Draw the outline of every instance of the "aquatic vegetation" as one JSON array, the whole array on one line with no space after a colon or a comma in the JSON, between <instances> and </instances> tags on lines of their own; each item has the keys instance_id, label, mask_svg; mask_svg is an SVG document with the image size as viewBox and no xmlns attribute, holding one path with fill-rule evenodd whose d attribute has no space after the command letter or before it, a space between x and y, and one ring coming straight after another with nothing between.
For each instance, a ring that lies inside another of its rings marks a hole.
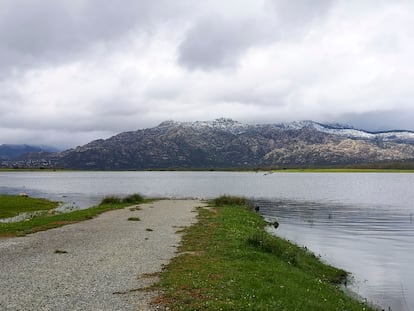
<instances>
[{"instance_id":1,"label":"aquatic vegetation","mask_svg":"<svg viewBox=\"0 0 414 311\"><path fill-rule=\"evenodd\" d=\"M37 215L30 219L12 223L0 223L0 236L21 236L39 231L47 230L53 228L89 219L93 218L102 213L107 211L124 208L131 205L131 203L123 202L123 200L116 197L108 197L103 199L101 203L97 206L91 207L87 209L76 210L66 213L44 213Z\"/></svg>"},{"instance_id":2,"label":"aquatic vegetation","mask_svg":"<svg viewBox=\"0 0 414 311\"><path fill-rule=\"evenodd\" d=\"M25 212L29 213L39 211L45 211L53 209L58 207L59 203L45 199L28 197L27 195L0 195L0 218L6 218L13 217Z\"/></svg>"}]
</instances>

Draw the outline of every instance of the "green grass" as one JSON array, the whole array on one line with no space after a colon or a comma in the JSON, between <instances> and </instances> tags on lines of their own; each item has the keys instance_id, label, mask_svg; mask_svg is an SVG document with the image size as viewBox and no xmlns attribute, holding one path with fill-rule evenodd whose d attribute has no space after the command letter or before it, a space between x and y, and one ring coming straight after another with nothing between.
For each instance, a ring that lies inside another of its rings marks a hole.
<instances>
[{"instance_id":1,"label":"green grass","mask_svg":"<svg viewBox=\"0 0 414 311\"><path fill-rule=\"evenodd\" d=\"M110 204L108 205L114 204L118 204L122 203L122 199L116 196L107 196L103 198L100 205L101 205Z\"/></svg>"},{"instance_id":2,"label":"green grass","mask_svg":"<svg viewBox=\"0 0 414 311\"><path fill-rule=\"evenodd\" d=\"M69 253L67 251L59 249L56 249L54 253L57 254L64 254Z\"/></svg>"},{"instance_id":3,"label":"green grass","mask_svg":"<svg viewBox=\"0 0 414 311\"><path fill-rule=\"evenodd\" d=\"M142 220L138 217L130 217L126 220L131 221L139 221Z\"/></svg>"},{"instance_id":4,"label":"green grass","mask_svg":"<svg viewBox=\"0 0 414 311\"><path fill-rule=\"evenodd\" d=\"M267 225L261 217L245 208L227 205L208 209L199 209L199 223L186 229L179 256L173 259L160 276L160 282L154 286L163 292L154 302L166 305L172 310L315 310L372 310L368 307L347 296L336 285L346 277L346 272L324 264L312 254L282 239L269 235L263 228Z\"/></svg>"},{"instance_id":5,"label":"green grass","mask_svg":"<svg viewBox=\"0 0 414 311\"><path fill-rule=\"evenodd\" d=\"M118 204L122 203L131 204L138 204L146 202L148 202L151 200L146 199L142 196L138 194L133 194L126 197L122 198L115 196L107 196L103 198L100 204L100 205L111 204Z\"/></svg>"},{"instance_id":6,"label":"green grass","mask_svg":"<svg viewBox=\"0 0 414 311\"><path fill-rule=\"evenodd\" d=\"M129 208L130 211L137 211L141 210L141 208L136 206L134 207Z\"/></svg>"},{"instance_id":7,"label":"green grass","mask_svg":"<svg viewBox=\"0 0 414 311\"><path fill-rule=\"evenodd\" d=\"M6 218L13 217L20 214L24 212L31 212L43 210L49 210L57 207L59 202L55 202L44 199L38 198L33 198L20 196L10 195L0 195L0 218Z\"/></svg>"},{"instance_id":8,"label":"green grass","mask_svg":"<svg viewBox=\"0 0 414 311\"><path fill-rule=\"evenodd\" d=\"M229 205L246 206L248 205L248 202L246 198L235 196L228 195L224 195L214 199L210 202L213 206L217 207L225 205Z\"/></svg>"},{"instance_id":9,"label":"green grass","mask_svg":"<svg viewBox=\"0 0 414 311\"><path fill-rule=\"evenodd\" d=\"M124 199L115 200L111 201L106 198L103 199L101 204L97 206L82 210L77 210L69 213L49 214L43 214L24 221L9 223L0 223L0 236L6 237L17 236L22 236L39 231L46 230L81 221L91 219L104 212L112 210L119 209L129 206L132 204L138 204L148 201L142 198L138 201L132 202L124 202Z\"/></svg>"},{"instance_id":10,"label":"green grass","mask_svg":"<svg viewBox=\"0 0 414 311\"><path fill-rule=\"evenodd\" d=\"M142 195L134 193L136 194L132 194L122 199L122 202L127 203L135 204L136 203L140 203L144 201L144 199Z\"/></svg>"}]
</instances>

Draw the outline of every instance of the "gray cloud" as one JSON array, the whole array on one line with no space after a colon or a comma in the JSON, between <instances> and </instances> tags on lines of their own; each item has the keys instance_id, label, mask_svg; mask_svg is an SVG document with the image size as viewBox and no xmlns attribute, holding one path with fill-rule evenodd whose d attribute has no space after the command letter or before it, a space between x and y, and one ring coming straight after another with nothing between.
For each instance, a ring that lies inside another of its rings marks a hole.
<instances>
[{"instance_id":1,"label":"gray cloud","mask_svg":"<svg viewBox=\"0 0 414 311\"><path fill-rule=\"evenodd\" d=\"M269 0L269 1L273 7L277 19L279 23L279 25L283 26L284 30L300 28L309 24L318 19L323 19L336 0L297 0L293 1L279 0Z\"/></svg>"},{"instance_id":2,"label":"gray cloud","mask_svg":"<svg viewBox=\"0 0 414 311\"><path fill-rule=\"evenodd\" d=\"M241 56L251 47L257 47L263 45L268 45L277 42L282 38L289 39L301 32L306 31L306 27L319 19L326 17L335 0L300 0L296 1L276 0L269 0L263 4L263 9L270 5L271 10L257 15L253 13L248 17L243 16L238 18L232 17L225 18L220 15L209 15L197 21L188 31L183 41L179 47L179 62L185 67L191 69L202 69L209 70L213 69L232 68L236 67Z\"/></svg>"},{"instance_id":3,"label":"gray cloud","mask_svg":"<svg viewBox=\"0 0 414 311\"><path fill-rule=\"evenodd\" d=\"M19 0L4 0L0 5L0 39L2 43L0 47L0 72L9 69L18 69L36 66L55 64L60 62L71 61L82 56L82 52L91 46L98 43L104 44L109 42L118 40L132 31L150 32L160 20L172 18L182 10L183 5L172 3L166 0L159 0L155 1L147 0L138 1L128 0L122 2L93 0L85 1L71 1L39 0L35 1Z\"/></svg>"},{"instance_id":4,"label":"gray cloud","mask_svg":"<svg viewBox=\"0 0 414 311\"><path fill-rule=\"evenodd\" d=\"M398 129L400 130L409 129L414 130L413 125L414 116L414 112L410 110L401 110L397 109L395 110L377 111L369 112L358 114L346 114L338 118L337 121L343 123L352 125L357 128L365 129L371 131L378 131Z\"/></svg>"},{"instance_id":5,"label":"gray cloud","mask_svg":"<svg viewBox=\"0 0 414 311\"><path fill-rule=\"evenodd\" d=\"M414 70L412 65L414 25L414 2L407 0L388 1L330 0L311 1L265 0L238 0L198 2L187 0L127 0L122 2L90 0L5 0L0 3L0 123L0 143L37 143L71 147L124 131L153 126L167 119L190 121L211 119L224 116L247 122L278 122L307 119L325 122L342 122L373 130L396 128L413 129Z\"/></svg>"},{"instance_id":6,"label":"gray cloud","mask_svg":"<svg viewBox=\"0 0 414 311\"><path fill-rule=\"evenodd\" d=\"M184 40L179 47L179 62L186 67L190 69L194 69L198 68L205 69L213 69L230 67L234 67L237 63L241 54L252 45L262 42L268 30L262 27L259 20L241 20L227 19L217 16L210 16L200 21L189 30Z\"/></svg>"}]
</instances>

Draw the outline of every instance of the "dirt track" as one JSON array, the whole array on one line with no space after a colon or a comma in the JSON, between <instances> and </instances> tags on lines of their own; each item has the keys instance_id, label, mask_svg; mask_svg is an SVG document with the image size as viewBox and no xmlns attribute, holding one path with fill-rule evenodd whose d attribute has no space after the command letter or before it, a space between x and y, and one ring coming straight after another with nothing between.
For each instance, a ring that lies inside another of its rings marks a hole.
<instances>
[{"instance_id":1,"label":"dirt track","mask_svg":"<svg viewBox=\"0 0 414 311\"><path fill-rule=\"evenodd\" d=\"M156 280L151 275L160 270L174 255L181 236L176 232L180 227L192 225L196 218L195 208L205 204L195 200L165 200L139 206L143 210L133 211L128 208L105 213L94 219L34 234L24 237L0 240L0 310L151 310L148 303L154 293L137 290L147 286ZM130 221L128 217L139 217L140 221Z\"/></svg>"}]
</instances>

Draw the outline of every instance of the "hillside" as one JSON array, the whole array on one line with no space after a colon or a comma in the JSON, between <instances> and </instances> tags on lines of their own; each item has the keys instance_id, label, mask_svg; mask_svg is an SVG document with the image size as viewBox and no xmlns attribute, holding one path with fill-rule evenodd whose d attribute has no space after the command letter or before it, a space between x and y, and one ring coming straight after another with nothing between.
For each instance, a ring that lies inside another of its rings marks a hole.
<instances>
[{"instance_id":1,"label":"hillside","mask_svg":"<svg viewBox=\"0 0 414 311\"><path fill-rule=\"evenodd\" d=\"M409 131L368 132L340 125L326 125L310 121L306 121L278 124L268 124L248 125L229 119L221 119L212 121L182 122L166 121L153 128L121 133L110 138L93 141L83 146L50 155L45 159L37 159L48 166L64 168L101 170L154 169L231 168L318 165L340 165L389 161L401 161L414 159L414 133ZM32 159L20 159L25 161L32 160L32 166L37 162Z\"/></svg>"},{"instance_id":2,"label":"hillside","mask_svg":"<svg viewBox=\"0 0 414 311\"><path fill-rule=\"evenodd\" d=\"M13 160L27 153L47 152L56 151L57 151L57 149L49 147L37 146L35 146L23 144L17 145L19 144L3 144L1 145L0 146L0 160Z\"/></svg>"}]
</instances>

